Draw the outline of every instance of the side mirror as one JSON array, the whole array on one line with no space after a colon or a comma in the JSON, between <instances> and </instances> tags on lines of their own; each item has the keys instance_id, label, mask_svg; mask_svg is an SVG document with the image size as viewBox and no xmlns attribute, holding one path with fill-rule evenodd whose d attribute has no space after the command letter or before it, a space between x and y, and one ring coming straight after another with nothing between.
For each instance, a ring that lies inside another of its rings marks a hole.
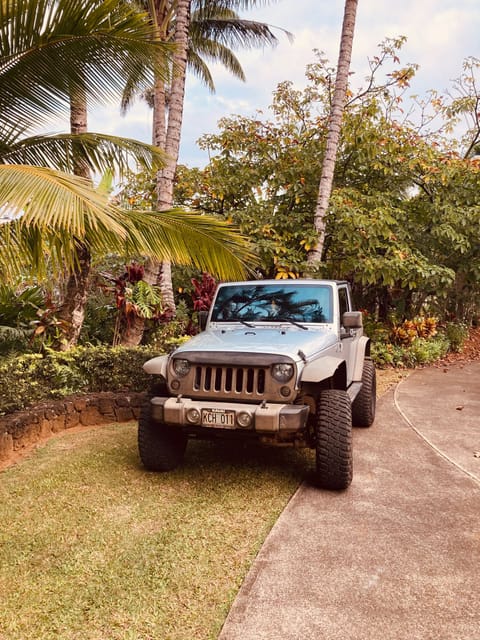
<instances>
[{"instance_id":1,"label":"side mirror","mask_svg":"<svg viewBox=\"0 0 480 640\"><path fill-rule=\"evenodd\" d=\"M208 312L206 311L199 311L198 314L198 320L201 331L205 330L207 322Z\"/></svg>"},{"instance_id":2,"label":"side mirror","mask_svg":"<svg viewBox=\"0 0 480 640\"><path fill-rule=\"evenodd\" d=\"M363 319L361 311L353 311L351 312L345 312L342 317L342 324L345 329L361 329L363 326Z\"/></svg>"}]
</instances>

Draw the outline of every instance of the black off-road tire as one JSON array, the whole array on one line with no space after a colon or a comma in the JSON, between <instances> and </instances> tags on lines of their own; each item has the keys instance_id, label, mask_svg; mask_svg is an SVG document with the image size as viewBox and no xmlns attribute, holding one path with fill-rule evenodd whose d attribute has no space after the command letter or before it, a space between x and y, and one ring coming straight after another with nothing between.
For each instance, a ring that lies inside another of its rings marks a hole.
<instances>
[{"instance_id":1,"label":"black off-road tire","mask_svg":"<svg viewBox=\"0 0 480 640\"><path fill-rule=\"evenodd\" d=\"M167 386L157 383L152 388L153 393L149 394L141 408L138 427L138 446L140 458L145 468L151 471L169 471L175 469L183 460L187 442L187 437L177 428L153 420L152 413L151 397L156 396L168 395Z\"/></svg>"},{"instance_id":2,"label":"black off-road tire","mask_svg":"<svg viewBox=\"0 0 480 640\"><path fill-rule=\"evenodd\" d=\"M322 390L317 406L315 421L316 459L316 470L314 480L317 486L332 490L344 490L351 484L353 473L353 454L351 404L349 396L344 390Z\"/></svg>"},{"instance_id":3,"label":"black off-road tire","mask_svg":"<svg viewBox=\"0 0 480 640\"><path fill-rule=\"evenodd\" d=\"M355 427L369 428L375 420L376 402L376 372L374 364L370 359L365 359L362 374L362 387L352 404L352 422Z\"/></svg>"}]
</instances>

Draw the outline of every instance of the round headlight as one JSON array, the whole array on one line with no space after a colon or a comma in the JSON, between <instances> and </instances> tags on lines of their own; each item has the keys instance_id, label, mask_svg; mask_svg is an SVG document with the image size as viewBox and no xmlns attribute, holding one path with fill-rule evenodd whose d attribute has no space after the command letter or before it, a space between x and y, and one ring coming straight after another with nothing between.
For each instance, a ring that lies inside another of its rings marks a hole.
<instances>
[{"instance_id":1,"label":"round headlight","mask_svg":"<svg viewBox=\"0 0 480 640\"><path fill-rule=\"evenodd\" d=\"M280 363L272 365L272 376L277 382L284 383L288 382L293 377L294 373L294 365L287 363Z\"/></svg>"},{"instance_id":2,"label":"round headlight","mask_svg":"<svg viewBox=\"0 0 480 640\"><path fill-rule=\"evenodd\" d=\"M240 427L244 428L248 428L251 425L252 421L252 417L251 413L244 411L240 411L237 415L237 421Z\"/></svg>"},{"instance_id":3,"label":"round headlight","mask_svg":"<svg viewBox=\"0 0 480 640\"><path fill-rule=\"evenodd\" d=\"M200 423L201 417L200 412L195 408L189 408L186 413L186 417L189 422L193 424L196 424Z\"/></svg>"},{"instance_id":4,"label":"round headlight","mask_svg":"<svg viewBox=\"0 0 480 640\"><path fill-rule=\"evenodd\" d=\"M190 370L191 366L189 361L185 359L178 358L173 360L173 367L175 374L179 377L183 377L187 375Z\"/></svg>"}]
</instances>

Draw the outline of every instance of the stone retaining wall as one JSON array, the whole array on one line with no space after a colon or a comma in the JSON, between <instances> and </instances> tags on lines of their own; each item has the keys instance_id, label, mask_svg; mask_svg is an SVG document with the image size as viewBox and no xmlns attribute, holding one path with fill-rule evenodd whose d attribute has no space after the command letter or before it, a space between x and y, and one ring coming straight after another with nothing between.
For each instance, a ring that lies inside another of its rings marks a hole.
<instances>
[{"instance_id":1,"label":"stone retaining wall","mask_svg":"<svg viewBox=\"0 0 480 640\"><path fill-rule=\"evenodd\" d=\"M0 418L0 462L9 459L13 454L50 436L63 430L78 426L92 426L134 420L138 418L141 405L145 397L145 393L126 392L120 393L104 392L86 395L68 397L55 401L45 402L30 409L5 416Z\"/></svg>"}]
</instances>

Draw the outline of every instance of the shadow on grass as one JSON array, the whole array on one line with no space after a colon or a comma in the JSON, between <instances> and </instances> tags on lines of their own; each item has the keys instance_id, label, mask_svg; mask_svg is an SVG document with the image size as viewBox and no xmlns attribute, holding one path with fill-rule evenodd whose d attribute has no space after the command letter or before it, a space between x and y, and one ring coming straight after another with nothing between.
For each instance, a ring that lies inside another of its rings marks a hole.
<instances>
[{"instance_id":1,"label":"shadow on grass","mask_svg":"<svg viewBox=\"0 0 480 640\"><path fill-rule=\"evenodd\" d=\"M191 467L197 459L204 462L238 467L263 468L267 467L271 470L283 472L287 469L298 474L304 473L309 467L311 460L306 450L301 450L290 447L277 447L257 444L252 442L240 443L216 441L212 442L189 442L190 453L188 462Z\"/></svg>"},{"instance_id":2,"label":"shadow on grass","mask_svg":"<svg viewBox=\"0 0 480 640\"><path fill-rule=\"evenodd\" d=\"M174 471L163 473L148 472L143 468L136 449L128 457L128 463L145 473L162 476L166 475L173 476L177 475L184 478L188 476L210 478L216 474L224 478L233 473L233 477L241 481L242 473L249 475L254 473L265 480L266 476L295 479L299 482L304 478L308 477L312 469L313 461L313 455L308 449L295 449L291 447L276 447L263 445L252 442L236 442L225 440L208 441L191 439L188 443L183 463Z\"/></svg>"}]
</instances>

